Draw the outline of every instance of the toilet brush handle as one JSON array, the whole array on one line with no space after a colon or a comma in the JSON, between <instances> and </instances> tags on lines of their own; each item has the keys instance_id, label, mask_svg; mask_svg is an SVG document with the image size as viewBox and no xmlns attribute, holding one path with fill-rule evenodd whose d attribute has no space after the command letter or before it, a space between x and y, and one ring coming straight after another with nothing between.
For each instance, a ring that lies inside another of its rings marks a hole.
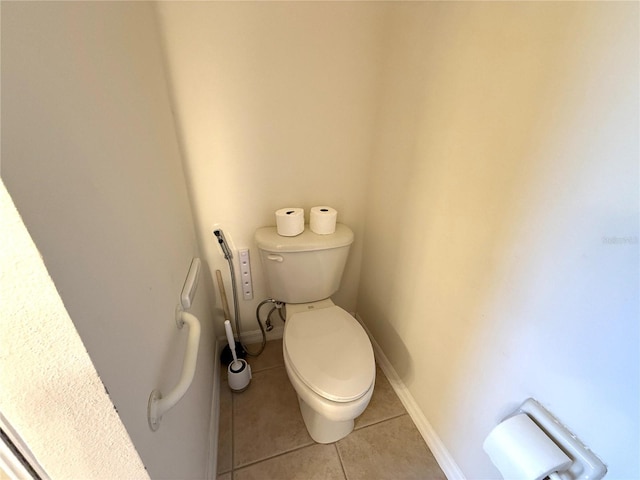
<instances>
[{"instance_id":1,"label":"toilet brush handle","mask_svg":"<svg viewBox=\"0 0 640 480\"><path fill-rule=\"evenodd\" d=\"M224 325L227 338L232 355L233 356L234 364L236 364L238 360L236 355L235 346L235 341L232 330L230 321L229 320L225 320Z\"/></svg>"}]
</instances>

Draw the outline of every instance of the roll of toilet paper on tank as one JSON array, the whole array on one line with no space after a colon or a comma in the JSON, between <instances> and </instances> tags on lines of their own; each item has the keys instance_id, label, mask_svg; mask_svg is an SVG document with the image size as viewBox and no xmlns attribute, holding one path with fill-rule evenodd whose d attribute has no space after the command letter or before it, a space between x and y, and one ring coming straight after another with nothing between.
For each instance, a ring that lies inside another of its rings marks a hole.
<instances>
[{"instance_id":1,"label":"roll of toilet paper on tank","mask_svg":"<svg viewBox=\"0 0 640 480\"><path fill-rule=\"evenodd\" d=\"M304 210L301 208L284 208L278 210L275 212L277 233L282 236L294 236L298 235L304 231Z\"/></svg>"},{"instance_id":2,"label":"roll of toilet paper on tank","mask_svg":"<svg viewBox=\"0 0 640 480\"><path fill-rule=\"evenodd\" d=\"M335 233L337 217L337 211L331 207L325 206L312 207L310 214L310 229L317 234L330 234Z\"/></svg>"},{"instance_id":3,"label":"roll of toilet paper on tank","mask_svg":"<svg viewBox=\"0 0 640 480\"><path fill-rule=\"evenodd\" d=\"M523 413L509 418L498 425L492 430L483 443L483 448L505 479L512 480L539 480L543 479L553 472L564 470L570 466L571 460L531 419L528 415Z\"/></svg>"}]
</instances>

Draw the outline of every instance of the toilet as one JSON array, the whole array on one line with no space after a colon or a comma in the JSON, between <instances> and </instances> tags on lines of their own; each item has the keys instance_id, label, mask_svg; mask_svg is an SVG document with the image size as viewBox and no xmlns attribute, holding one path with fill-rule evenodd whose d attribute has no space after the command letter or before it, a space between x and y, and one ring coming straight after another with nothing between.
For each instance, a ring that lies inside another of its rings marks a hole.
<instances>
[{"instance_id":1,"label":"toilet","mask_svg":"<svg viewBox=\"0 0 640 480\"><path fill-rule=\"evenodd\" d=\"M353 316L333 303L330 296L338 290L350 247L353 242L353 232L344 224L337 224L335 234L319 235L307 229L301 234L294 237L279 236L275 227L259 228L254 235L259 250L270 297L286 304L286 319L283 337L283 352L285 368L290 381L296 392L304 423L312 439L319 443L332 443L348 435L354 429L354 421L366 408L373 394L375 379L375 361L372 347L366 332Z\"/></svg>"}]
</instances>

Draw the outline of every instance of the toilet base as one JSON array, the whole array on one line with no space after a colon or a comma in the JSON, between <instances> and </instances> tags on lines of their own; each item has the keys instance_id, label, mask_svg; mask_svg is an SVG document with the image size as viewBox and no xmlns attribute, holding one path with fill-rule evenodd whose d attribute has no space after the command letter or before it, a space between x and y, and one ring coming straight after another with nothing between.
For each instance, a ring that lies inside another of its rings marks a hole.
<instances>
[{"instance_id":1,"label":"toilet base","mask_svg":"<svg viewBox=\"0 0 640 480\"><path fill-rule=\"evenodd\" d=\"M312 439L317 443L326 444L335 442L345 437L354 430L354 420L334 421L328 419L314 410L303 400L298 395L298 401L304 422L308 432Z\"/></svg>"}]
</instances>

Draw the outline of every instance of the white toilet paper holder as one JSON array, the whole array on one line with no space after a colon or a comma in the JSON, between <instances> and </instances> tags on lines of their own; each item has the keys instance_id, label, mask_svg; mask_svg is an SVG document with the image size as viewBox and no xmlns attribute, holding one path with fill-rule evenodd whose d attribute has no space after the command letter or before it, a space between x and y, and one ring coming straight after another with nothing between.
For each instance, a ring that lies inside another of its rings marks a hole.
<instances>
[{"instance_id":1,"label":"white toilet paper holder","mask_svg":"<svg viewBox=\"0 0 640 480\"><path fill-rule=\"evenodd\" d=\"M541 430L555 442L572 461L570 467L552 476L564 480L601 480L608 471L600 459L538 402L532 398L528 398L514 414L525 413L536 423Z\"/></svg>"}]
</instances>

